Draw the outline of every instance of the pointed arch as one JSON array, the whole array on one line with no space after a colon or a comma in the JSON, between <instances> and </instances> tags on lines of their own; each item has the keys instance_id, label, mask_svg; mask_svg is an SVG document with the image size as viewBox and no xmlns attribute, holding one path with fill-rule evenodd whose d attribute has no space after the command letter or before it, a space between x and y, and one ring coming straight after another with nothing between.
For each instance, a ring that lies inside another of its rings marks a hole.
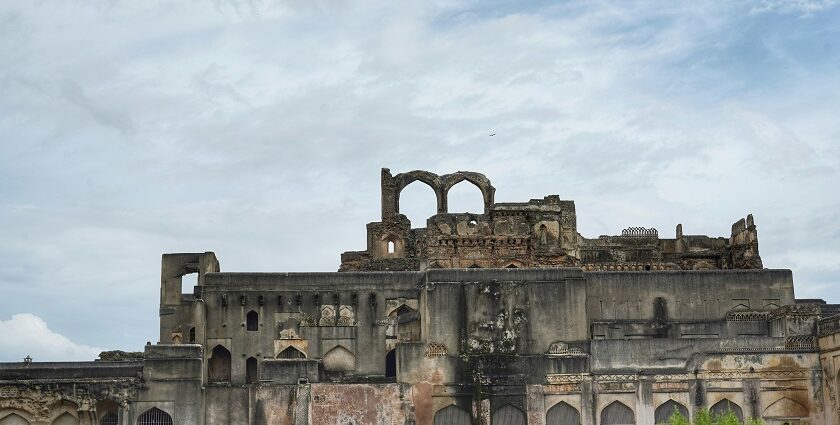
<instances>
[{"instance_id":1,"label":"pointed arch","mask_svg":"<svg viewBox=\"0 0 840 425\"><path fill-rule=\"evenodd\" d=\"M252 310L247 313L246 318L246 331L258 331L259 327L259 316L257 312Z\"/></svg>"},{"instance_id":2,"label":"pointed arch","mask_svg":"<svg viewBox=\"0 0 840 425\"><path fill-rule=\"evenodd\" d=\"M480 186L473 181L462 179L445 189L445 194L447 212L484 214L485 210L485 203L484 194Z\"/></svg>"},{"instance_id":3,"label":"pointed arch","mask_svg":"<svg viewBox=\"0 0 840 425\"><path fill-rule=\"evenodd\" d=\"M409 220L411 228L423 228L427 227L427 219L441 212L442 199L439 191L435 183L424 179L415 179L406 184L402 189L396 193L396 212L404 215ZM428 186L431 190L434 197L430 199L427 191L424 186Z\"/></svg>"},{"instance_id":4,"label":"pointed arch","mask_svg":"<svg viewBox=\"0 0 840 425\"><path fill-rule=\"evenodd\" d=\"M230 381L231 377L231 354L223 345L217 345L211 352L211 356L208 362L208 379L211 381Z\"/></svg>"},{"instance_id":5,"label":"pointed arch","mask_svg":"<svg viewBox=\"0 0 840 425\"><path fill-rule=\"evenodd\" d=\"M350 371L355 370L356 366L356 356L349 350L341 345L337 345L323 355L323 360L324 368L327 370Z\"/></svg>"},{"instance_id":6,"label":"pointed arch","mask_svg":"<svg viewBox=\"0 0 840 425\"><path fill-rule=\"evenodd\" d=\"M471 425L472 421L470 413L456 405L452 404L437 411L434 417L434 425Z\"/></svg>"},{"instance_id":7,"label":"pointed arch","mask_svg":"<svg viewBox=\"0 0 840 425\"><path fill-rule=\"evenodd\" d=\"M0 425L30 425L30 423L27 419L15 412L12 412L7 415L0 417Z\"/></svg>"},{"instance_id":8,"label":"pointed arch","mask_svg":"<svg viewBox=\"0 0 840 425\"><path fill-rule=\"evenodd\" d=\"M51 422L52 425L77 425L80 423L78 418L74 416L68 412L64 412Z\"/></svg>"},{"instance_id":9,"label":"pointed arch","mask_svg":"<svg viewBox=\"0 0 840 425\"><path fill-rule=\"evenodd\" d=\"M249 357L246 361L246 384L254 384L258 383L259 379L258 363L257 359L253 357Z\"/></svg>"},{"instance_id":10,"label":"pointed arch","mask_svg":"<svg viewBox=\"0 0 840 425\"><path fill-rule=\"evenodd\" d=\"M100 418L99 423L99 425L118 425L119 421L119 419L117 413L113 412L109 412Z\"/></svg>"},{"instance_id":11,"label":"pointed arch","mask_svg":"<svg viewBox=\"0 0 840 425\"><path fill-rule=\"evenodd\" d=\"M189 343L193 344L196 343L196 331L195 327L191 327L189 330L188 334L189 338Z\"/></svg>"},{"instance_id":12,"label":"pointed arch","mask_svg":"<svg viewBox=\"0 0 840 425\"><path fill-rule=\"evenodd\" d=\"M137 419L137 425L173 425L172 419L170 415L162 410L158 409L157 407L153 407L139 415Z\"/></svg>"},{"instance_id":13,"label":"pointed arch","mask_svg":"<svg viewBox=\"0 0 840 425\"><path fill-rule=\"evenodd\" d=\"M625 404L619 401L613 401L602 410L600 416L600 425L635 425L635 416L632 410Z\"/></svg>"},{"instance_id":14,"label":"pointed arch","mask_svg":"<svg viewBox=\"0 0 840 425\"><path fill-rule=\"evenodd\" d=\"M688 419L688 409L683 405L673 400L668 400L655 409L655 424L667 424L672 415L677 412L685 418Z\"/></svg>"},{"instance_id":15,"label":"pointed arch","mask_svg":"<svg viewBox=\"0 0 840 425\"><path fill-rule=\"evenodd\" d=\"M279 359L305 359L306 357L305 353L293 346L289 346L279 352L276 358Z\"/></svg>"},{"instance_id":16,"label":"pointed arch","mask_svg":"<svg viewBox=\"0 0 840 425\"><path fill-rule=\"evenodd\" d=\"M788 397L781 397L766 408L762 416L766 418L784 418L805 417L809 416L808 409L800 403Z\"/></svg>"},{"instance_id":17,"label":"pointed arch","mask_svg":"<svg viewBox=\"0 0 840 425\"><path fill-rule=\"evenodd\" d=\"M526 420L525 413L520 409L510 404L506 404L495 411L492 415L491 423L494 425L526 425L527 421Z\"/></svg>"},{"instance_id":18,"label":"pointed arch","mask_svg":"<svg viewBox=\"0 0 840 425\"><path fill-rule=\"evenodd\" d=\"M742 410L737 404L733 402L728 399L724 398L716 403L710 408L710 412L713 417L717 417L724 416L727 412L731 412L737 417L739 421L744 421Z\"/></svg>"},{"instance_id":19,"label":"pointed arch","mask_svg":"<svg viewBox=\"0 0 840 425\"><path fill-rule=\"evenodd\" d=\"M565 402L561 401L550 408L547 413L546 418L546 425L580 425L580 415L578 410L574 407Z\"/></svg>"}]
</instances>

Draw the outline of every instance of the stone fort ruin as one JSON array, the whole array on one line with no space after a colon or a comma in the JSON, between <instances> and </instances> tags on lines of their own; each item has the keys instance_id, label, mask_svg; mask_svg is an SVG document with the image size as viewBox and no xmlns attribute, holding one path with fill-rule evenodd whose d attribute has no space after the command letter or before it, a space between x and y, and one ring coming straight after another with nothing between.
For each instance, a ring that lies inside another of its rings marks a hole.
<instances>
[{"instance_id":1,"label":"stone fort ruin","mask_svg":"<svg viewBox=\"0 0 840 425\"><path fill-rule=\"evenodd\" d=\"M382 169L381 220L367 224L366 250L342 253L339 273L224 273L213 252L162 255L159 343L147 345L141 359L56 363L32 362L0 363L0 425L46 424L115 425L216 424L571 425L660 424L676 410L691 418L701 409L763 419L767 424L840 424L840 305L795 298L791 271L763 269L752 215L735 222L728 237L686 235L678 224L673 238L662 238L656 229L629 227L618 235L587 238L577 232L574 203L554 195L521 203L495 203L493 186L484 175L470 171L439 175L421 170L398 174ZM410 184L428 184L436 193L437 211L422 227L399 212L400 192ZM448 192L456 184L472 184L483 194L484 211L457 213L448 210ZM182 293L182 277L197 273L197 284L190 293Z\"/></svg>"}]
</instances>

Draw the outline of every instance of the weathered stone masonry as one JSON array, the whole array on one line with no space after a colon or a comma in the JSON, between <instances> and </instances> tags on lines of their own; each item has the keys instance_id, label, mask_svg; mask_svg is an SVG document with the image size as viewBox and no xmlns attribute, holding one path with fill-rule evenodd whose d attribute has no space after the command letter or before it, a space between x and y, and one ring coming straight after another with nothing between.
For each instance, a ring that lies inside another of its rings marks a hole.
<instances>
[{"instance_id":1,"label":"weathered stone masonry","mask_svg":"<svg viewBox=\"0 0 840 425\"><path fill-rule=\"evenodd\" d=\"M459 424L655 424L677 410L691 417L702 407L718 412L728 408L743 417L760 417L770 424L797 423L840 425L840 307L817 300L796 300L791 271L762 269L753 217L736 221L728 238L684 235L679 225L674 239L662 239L656 230L631 226L618 235L588 239L577 233L574 203L551 196L525 203L495 203L493 186L481 173L461 172L440 176L422 170L394 175L382 170L382 220L368 224L367 250L343 253L339 273L225 273L213 253L164 254L161 272L160 343L147 346L140 362L0 363L0 425L23 424ZM436 194L438 213L417 229L399 211L399 191L411 183L431 185ZM448 191L456 184L474 184L482 194L485 209L479 213L448 213ZM197 273L197 284L192 293L181 294L182 276Z\"/></svg>"}]
</instances>

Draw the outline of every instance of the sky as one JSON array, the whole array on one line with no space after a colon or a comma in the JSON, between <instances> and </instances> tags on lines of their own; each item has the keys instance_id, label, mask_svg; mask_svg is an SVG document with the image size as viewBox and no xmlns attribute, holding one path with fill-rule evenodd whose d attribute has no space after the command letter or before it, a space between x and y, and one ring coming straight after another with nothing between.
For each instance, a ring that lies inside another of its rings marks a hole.
<instances>
[{"instance_id":1,"label":"sky","mask_svg":"<svg viewBox=\"0 0 840 425\"><path fill-rule=\"evenodd\" d=\"M834 1L498 1L236 1L6 0L0 3L0 361L18 361L28 354L38 360L91 360L103 349L141 351L146 341L157 342L161 253L215 251L223 271L335 271L342 251L365 248L365 224L379 219L379 177L382 166L397 173L421 168L442 174L466 169L486 174L496 188L496 202L518 202L551 194L576 201L579 232L589 239L631 226L656 227L662 237L672 237L679 222L686 233L728 237L732 222L754 213L764 267L793 269L796 297L840 302L840 6ZM400 208L416 223L434 213L434 194L422 185L408 186ZM450 198L450 211L481 211L480 194L460 184Z\"/></svg>"}]
</instances>

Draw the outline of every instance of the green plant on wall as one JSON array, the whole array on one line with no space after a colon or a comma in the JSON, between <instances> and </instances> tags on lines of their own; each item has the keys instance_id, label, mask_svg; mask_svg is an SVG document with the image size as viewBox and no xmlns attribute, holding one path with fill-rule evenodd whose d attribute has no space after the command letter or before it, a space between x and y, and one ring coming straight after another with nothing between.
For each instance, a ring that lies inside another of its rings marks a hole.
<instances>
[{"instance_id":1,"label":"green plant on wall","mask_svg":"<svg viewBox=\"0 0 840 425\"><path fill-rule=\"evenodd\" d=\"M729 410L725 414L712 416L707 409L702 409L695 415L694 422L690 421L676 410L669 419L668 425L764 425L764 422L756 418L752 418L745 422L740 421L736 415Z\"/></svg>"}]
</instances>

